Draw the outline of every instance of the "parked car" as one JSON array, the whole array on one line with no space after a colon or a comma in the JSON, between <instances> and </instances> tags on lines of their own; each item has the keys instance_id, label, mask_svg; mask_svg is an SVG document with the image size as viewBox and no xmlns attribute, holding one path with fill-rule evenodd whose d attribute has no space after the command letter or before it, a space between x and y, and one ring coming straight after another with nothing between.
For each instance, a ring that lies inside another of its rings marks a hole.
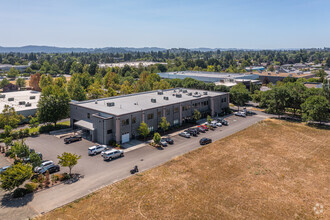
<instances>
[{"instance_id":1,"label":"parked car","mask_svg":"<svg viewBox=\"0 0 330 220\"><path fill-rule=\"evenodd\" d=\"M234 114L235 116L246 117L246 116L245 112L239 111L241 112L235 112Z\"/></svg>"},{"instance_id":2,"label":"parked car","mask_svg":"<svg viewBox=\"0 0 330 220\"><path fill-rule=\"evenodd\" d=\"M106 147L101 153L101 155L102 157L104 153L108 151L114 149L110 147Z\"/></svg>"},{"instance_id":3,"label":"parked car","mask_svg":"<svg viewBox=\"0 0 330 220\"><path fill-rule=\"evenodd\" d=\"M79 135L74 135L76 136L71 136L64 139L64 142L67 144L77 141L81 141L82 139L83 138Z\"/></svg>"},{"instance_id":4,"label":"parked car","mask_svg":"<svg viewBox=\"0 0 330 220\"><path fill-rule=\"evenodd\" d=\"M196 131L197 134L200 134L200 130L197 128L190 128L195 131Z\"/></svg>"},{"instance_id":5,"label":"parked car","mask_svg":"<svg viewBox=\"0 0 330 220\"><path fill-rule=\"evenodd\" d=\"M1 167L0 170L0 174L6 171L10 166L3 166L5 167Z\"/></svg>"},{"instance_id":6,"label":"parked car","mask_svg":"<svg viewBox=\"0 0 330 220\"><path fill-rule=\"evenodd\" d=\"M196 131L191 129L186 129L188 130L183 131L188 133L192 136L197 136L197 132Z\"/></svg>"},{"instance_id":7,"label":"parked car","mask_svg":"<svg viewBox=\"0 0 330 220\"><path fill-rule=\"evenodd\" d=\"M48 171L50 174L55 172L59 172L60 171L60 167L59 165L51 164L49 165L44 167L37 172L40 174L44 174Z\"/></svg>"},{"instance_id":8,"label":"parked car","mask_svg":"<svg viewBox=\"0 0 330 220\"><path fill-rule=\"evenodd\" d=\"M178 135L186 138L190 138L190 134L186 132L182 132Z\"/></svg>"},{"instance_id":9,"label":"parked car","mask_svg":"<svg viewBox=\"0 0 330 220\"><path fill-rule=\"evenodd\" d=\"M208 131L209 130L208 126L204 125L200 125L201 127L205 129L205 131Z\"/></svg>"},{"instance_id":10,"label":"parked car","mask_svg":"<svg viewBox=\"0 0 330 220\"><path fill-rule=\"evenodd\" d=\"M167 141L166 140L162 138L160 141L160 145L164 147L168 146L167 145Z\"/></svg>"},{"instance_id":11,"label":"parked car","mask_svg":"<svg viewBox=\"0 0 330 220\"><path fill-rule=\"evenodd\" d=\"M105 159L103 160L111 160L115 158L122 157L124 156L124 151L115 149L114 149L104 152L105 153L101 156Z\"/></svg>"},{"instance_id":12,"label":"parked car","mask_svg":"<svg viewBox=\"0 0 330 220\"><path fill-rule=\"evenodd\" d=\"M199 126L196 128L200 131L199 132L205 133L206 132L204 128Z\"/></svg>"},{"instance_id":13,"label":"parked car","mask_svg":"<svg viewBox=\"0 0 330 220\"><path fill-rule=\"evenodd\" d=\"M95 155L102 152L103 151L108 147L105 145L94 145L96 146L89 147L88 150L88 155Z\"/></svg>"},{"instance_id":14,"label":"parked car","mask_svg":"<svg viewBox=\"0 0 330 220\"><path fill-rule=\"evenodd\" d=\"M208 138L202 138L201 140L200 138L200 143L201 145L205 145L211 143L212 143L212 139Z\"/></svg>"},{"instance_id":15,"label":"parked car","mask_svg":"<svg viewBox=\"0 0 330 220\"><path fill-rule=\"evenodd\" d=\"M168 137L166 138L162 138L169 144L174 144L174 143L173 139L172 139Z\"/></svg>"},{"instance_id":16,"label":"parked car","mask_svg":"<svg viewBox=\"0 0 330 220\"><path fill-rule=\"evenodd\" d=\"M222 127L222 123L218 122L214 123L217 125L215 126Z\"/></svg>"},{"instance_id":17,"label":"parked car","mask_svg":"<svg viewBox=\"0 0 330 220\"><path fill-rule=\"evenodd\" d=\"M223 125L228 126L229 125L228 121L224 120L226 119L218 118L217 121Z\"/></svg>"},{"instance_id":18,"label":"parked car","mask_svg":"<svg viewBox=\"0 0 330 220\"><path fill-rule=\"evenodd\" d=\"M46 160L42 161L42 162L40 166L35 167L34 172L38 173L42 168L48 166L52 164L54 164L54 162L50 160Z\"/></svg>"}]
</instances>

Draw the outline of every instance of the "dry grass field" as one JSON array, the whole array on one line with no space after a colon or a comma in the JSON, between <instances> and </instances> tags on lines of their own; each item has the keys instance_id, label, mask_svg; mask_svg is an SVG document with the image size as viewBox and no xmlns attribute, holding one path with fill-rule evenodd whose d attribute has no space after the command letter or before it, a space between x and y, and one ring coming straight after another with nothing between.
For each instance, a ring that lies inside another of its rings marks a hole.
<instances>
[{"instance_id":1,"label":"dry grass field","mask_svg":"<svg viewBox=\"0 0 330 220\"><path fill-rule=\"evenodd\" d=\"M272 119L268 119L240 132L175 159L161 166L107 187L82 199L39 217L41 219L330 219L329 210L330 201L329 188L330 130L312 128L300 123L295 123ZM323 210L318 215L313 209L318 202L317 212L323 204Z\"/></svg>"}]
</instances>

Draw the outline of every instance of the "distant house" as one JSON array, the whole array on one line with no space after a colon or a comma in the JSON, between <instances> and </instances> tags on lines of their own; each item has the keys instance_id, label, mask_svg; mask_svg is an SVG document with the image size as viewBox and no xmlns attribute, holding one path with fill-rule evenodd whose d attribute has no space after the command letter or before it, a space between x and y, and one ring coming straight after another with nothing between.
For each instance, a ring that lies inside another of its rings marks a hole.
<instances>
[{"instance_id":1,"label":"distant house","mask_svg":"<svg viewBox=\"0 0 330 220\"><path fill-rule=\"evenodd\" d=\"M17 86L14 84L11 83L7 84L5 87L4 85L3 92L18 91L18 86Z\"/></svg>"}]
</instances>

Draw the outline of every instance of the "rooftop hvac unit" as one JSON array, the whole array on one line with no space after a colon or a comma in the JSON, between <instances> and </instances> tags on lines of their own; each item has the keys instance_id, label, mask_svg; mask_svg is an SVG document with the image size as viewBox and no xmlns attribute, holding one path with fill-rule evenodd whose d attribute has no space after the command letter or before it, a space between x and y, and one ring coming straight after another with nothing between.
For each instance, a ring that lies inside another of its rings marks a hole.
<instances>
[{"instance_id":1,"label":"rooftop hvac unit","mask_svg":"<svg viewBox=\"0 0 330 220\"><path fill-rule=\"evenodd\" d=\"M156 103L156 99L153 99L152 97L151 101L152 103Z\"/></svg>"},{"instance_id":2,"label":"rooftop hvac unit","mask_svg":"<svg viewBox=\"0 0 330 220\"><path fill-rule=\"evenodd\" d=\"M186 93L187 93L187 90L186 89L181 92Z\"/></svg>"},{"instance_id":3,"label":"rooftop hvac unit","mask_svg":"<svg viewBox=\"0 0 330 220\"><path fill-rule=\"evenodd\" d=\"M5 98L5 94L0 94L0 98Z\"/></svg>"},{"instance_id":4,"label":"rooftop hvac unit","mask_svg":"<svg viewBox=\"0 0 330 220\"><path fill-rule=\"evenodd\" d=\"M174 94L173 92L172 96L176 96L175 92Z\"/></svg>"},{"instance_id":5,"label":"rooftop hvac unit","mask_svg":"<svg viewBox=\"0 0 330 220\"><path fill-rule=\"evenodd\" d=\"M135 103L134 104L134 105L138 105L138 102L137 102Z\"/></svg>"},{"instance_id":6,"label":"rooftop hvac unit","mask_svg":"<svg viewBox=\"0 0 330 220\"><path fill-rule=\"evenodd\" d=\"M169 100L169 97L165 96L162 98L165 100Z\"/></svg>"},{"instance_id":7,"label":"rooftop hvac unit","mask_svg":"<svg viewBox=\"0 0 330 220\"><path fill-rule=\"evenodd\" d=\"M27 102L25 105L25 107L30 107L31 105L31 103Z\"/></svg>"},{"instance_id":8,"label":"rooftop hvac unit","mask_svg":"<svg viewBox=\"0 0 330 220\"><path fill-rule=\"evenodd\" d=\"M180 87L179 92L182 92L182 89Z\"/></svg>"},{"instance_id":9,"label":"rooftop hvac unit","mask_svg":"<svg viewBox=\"0 0 330 220\"><path fill-rule=\"evenodd\" d=\"M205 91L204 90L203 95L207 95L209 93Z\"/></svg>"},{"instance_id":10,"label":"rooftop hvac unit","mask_svg":"<svg viewBox=\"0 0 330 220\"><path fill-rule=\"evenodd\" d=\"M182 94L176 94L177 99L178 98L181 98L182 96Z\"/></svg>"},{"instance_id":11,"label":"rooftop hvac unit","mask_svg":"<svg viewBox=\"0 0 330 220\"><path fill-rule=\"evenodd\" d=\"M10 97L12 98L8 98L8 101L14 101L14 97Z\"/></svg>"},{"instance_id":12,"label":"rooftop hvac unit","mask_svg":"<svg viewBox=\"0 0 330 220\"><path fill-rule=\"evenodd\" d=\"M163 91L158 91L157 94L159 95L163 95Z\"/></svg>"},{"instance_id":13,"label":"rooftop hvac unit","mask_svg":"<svg viewBox=\"0 0 330 220\"><path fill-rule=\"evenodd\" d=\"M186 94L189 96L192 96L192 93L190 92Z\"/></svg>"},{"instance_id":14,"label":"rooftop hvac unit","mask_svg":"<svg viewBox=\"0 0 330 220\"><path fill-rule=\"evenodd\" d=\"M30 99L35 99L37 97L35 96L30 96Z\"/></svg>"},{"instance_id":15,"label":"rooftop hvac unit","mask_svg":"<svg viewBox=\"0 0 330 220\"><path fill-rule=\"evenodd\" d=\"M193 97L201 97L201 94L197 92L196 91L193 95Z\"/></svg>"},{"instance_id":16,"label":"rooftop hvac unit","mask_svg":"<svg viewBox=\"0 0 330 220\"><path fill-rule=\"evenodd\" d=\"M95 100L95 104L98 104L98 102L99 101Z\"/></svg>"},{"instance_id":17,"label":"rooftop hvac unit","mask_svg":"<svg viewBox=\"0 0 330 220\"><path fill-rule=\"evenodd\" d=\"M19 105L25 105L27 103L24 101L19 101Z\"/></svg>"},{"instance_id":18,"label":"rooftop hvac unit","mask_svg":"<svg viewBox=\"0 0 330 220\"><path fill-rule=\"evenodd\" d=\"M115 106L115 103L113 102L108 102L107 105L109 107Z\"/></svg>"}]
</instances>

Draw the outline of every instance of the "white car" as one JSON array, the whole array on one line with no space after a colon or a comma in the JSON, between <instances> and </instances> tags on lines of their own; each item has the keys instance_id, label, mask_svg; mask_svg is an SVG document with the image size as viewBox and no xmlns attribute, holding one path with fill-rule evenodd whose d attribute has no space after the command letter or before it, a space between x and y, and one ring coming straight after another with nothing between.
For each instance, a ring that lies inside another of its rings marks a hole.
<instances>
[{"instance_id":1,"label":"white car","mask_svg":"<svg viewBox=\"0 0 330 220\"><path fill-rule=\"evenodd\" d=\"M222 123L218 122L216 122L216 124L218 127L222 127Z\"/></svg>"},{"instance_id":2,"label":"white car","mask_svg":"<svg viewBox=\"0 0 330 220\"><path fill-rule=\"evenodd\" d=\"M35 167L34 172L36 172L36 173L40 171L42 169L47 166L55 164L54 163L54 162L50 160L46 160L42 162L40 166Z\"/></svg>"},{"instance_id":3,"label":"white car","mask_svg":"<svg viewBox=\"0 0 330 220\"><path fill-rule=\"evenodd\" d=\"M124 151L115 149L114 149L104 152L105 153L101 156L105 159L103 160L111 160L115 158L122 157L124 156Z\"/></svg>"},{"instance_id":4,"label":"white car","mask_svg":"<svg viewBox=\"0 0 330 220\"><path fill-rule=\"evenodd\" d=\"M246 116L245 112L241 111L242 112L235 112L234 114L235 116L246 117Z\"/></svg>"},{"instance_id":5,"label":"white car","mask_svg":"<svg viewBox=\"0 0 330 220\"><path fill-rule=\"evenodd\" d=\"M182 132L178 135L186 138L190 138L190 134L186 132Z\"/></svg>"},{"instance_id":6,"label":"white car","mask_svg":"<svg viewBox=\"0 0 330 220\"><path fill-rule=\"evenodd\" d=\"M95 146L89 147L88 150L88 155L95 155L99 153L100 153L108 147L105 145L97 145Z\"/></svg>"},{"instance_id":7,"label":"white car","mask_svg":"<svg viewBox=\"0 0 330 220\"><path fill-rule=\"evenodd\" d=\"M165 139L162 138L160 141L160 145L166 147L168 145Z\"/></svg>"}]
</instances>

